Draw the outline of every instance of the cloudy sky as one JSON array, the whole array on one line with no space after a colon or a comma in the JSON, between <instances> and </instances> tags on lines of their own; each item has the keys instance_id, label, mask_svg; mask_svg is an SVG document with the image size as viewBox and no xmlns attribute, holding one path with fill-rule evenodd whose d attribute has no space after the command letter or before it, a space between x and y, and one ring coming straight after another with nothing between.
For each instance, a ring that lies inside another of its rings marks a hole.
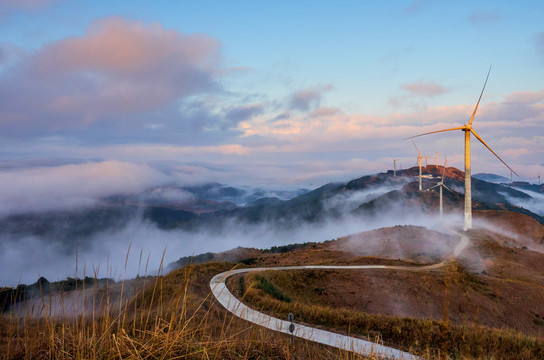
<instances>
[{"instance_id":1,"label":"cloudy sky","mask_svg":"<svg viewBox=\"0 0 544 360\"><path fill-rule=\"evenodd\" d=\"M493 69L473 126L485 140L522 178L536 182L544 156L544 3L537 1L341 1L126 1L0 0L0 196L10 209L36 206L36 198L46 207L53 197L76 196L82 201L111 193L138 191L152 185L216 181L232 185L253 185L279 188L316 187L328 181L343 181L392 168L395 157L405 169L417 163L412 143L401 139L416 134L465 124L473 110L490 65ZM461 131L418 138L417 143L424 156L447 155L449 165L462 168L463 138ZM473 172L491 172L509 177L509 171L480 144L473 143ZM34 205L25 203L30 193Z\"/></svg>"}]
</instances>

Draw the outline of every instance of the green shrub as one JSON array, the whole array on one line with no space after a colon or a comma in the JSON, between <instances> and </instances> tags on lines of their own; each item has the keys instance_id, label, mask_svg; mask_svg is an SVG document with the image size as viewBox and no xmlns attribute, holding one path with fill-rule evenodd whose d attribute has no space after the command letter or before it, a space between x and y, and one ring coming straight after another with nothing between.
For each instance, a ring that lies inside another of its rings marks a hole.
<instances>
[{"instance_id":1,"label":"green shrub","mask_svg":"<svg viewBox=\"0 0 544 360\"><path fill-rule=\"evenodd\" d=\"M265 278L260 275L256 275L255 278L257 282L254 286L259 289L276 299L285 302L291 302L291 298L287 295L277 288Z\"/></svg>"}]
</instances>

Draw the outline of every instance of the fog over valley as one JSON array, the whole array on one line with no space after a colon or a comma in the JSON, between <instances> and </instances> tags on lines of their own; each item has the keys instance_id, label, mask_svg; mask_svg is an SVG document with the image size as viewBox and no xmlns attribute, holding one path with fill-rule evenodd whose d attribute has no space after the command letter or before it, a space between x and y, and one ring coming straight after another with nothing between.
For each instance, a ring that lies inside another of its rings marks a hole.
<instances>
[{"instance_id":1,"label":"fog over valley","mask_svg":"<svg viewBox=\"0 0 544 360\"><path fill-rule=\"evenodd\" d=\"M447 193L445 201L450 211L442 218L438 217L436 192L413 192L418 168L397 171L398 177L393 177L392 171L364 176L351 181L328 183L314 189L290 186L285 189L248 186L230 186L214 182L183 184L184 178L173 169L169 171L144 164L109 162L98 162L45 167L12 169L0 173L3 202L0 206L0 237L0 260L5 269L0 276L0 285L13 287L19 283L34 283L40 275L52 281L72 277L95 276L119 279L155 273L181 257L224 251L238 247L266 248L294 243L319 242L383 227L412 224L446 232L452 231L461 219L461 193ZM524 210L539 220L542 189L529 190L475 180L473 195L477 200L490 202L481 206L494 208L493 202L508 201L519 206L527 205ZM451 173L446 181L455 190L463 188L458 170L447 169ZM429 173L442 174L440 167L428 166ZM430 187L434 180L426 180L425 186Z\"/></svg>"}]
</instances>

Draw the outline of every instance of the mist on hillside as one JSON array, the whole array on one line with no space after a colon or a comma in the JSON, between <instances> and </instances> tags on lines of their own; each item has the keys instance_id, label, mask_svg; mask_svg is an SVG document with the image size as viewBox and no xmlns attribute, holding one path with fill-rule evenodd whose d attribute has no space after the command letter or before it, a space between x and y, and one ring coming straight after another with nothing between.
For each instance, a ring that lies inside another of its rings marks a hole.
<instances>
[{"instance_id":1,"label":"mist on hillside","mask_svg":"<svg viewBox=\"0 0 544 360\"><path fill-rule=\"evenodd\" d=\"M368 183L360 184L361 179L348 183L329 184L310 193L300 187L290 186L271 189L246 186L234 187L213 183L183 185L187 177L144 164L113 162L92 163L63 165L50 168L9 170L0 173L1 194L5 201L0 204L0 216L15 216L15 220L9 223L0 221L2 240L0 244L0 261L4 270L0 273L0 286L12 286L22 283L33 283L41 276L53 281L71 277L95 276L112 278L116 280L147 274L154 274L179 258L209 252L219 252L238 247L266 248L294 243L319 242L369 230L398 225L418 225L444 232L462 226L462 215L460 211L440 218L428 209L424 211L418 203L403 204L394 197L380 201L381 196L400 189L415 177L395 177L382 173L370 178ZM145 206L165 206L169 209L184 209L188 203L193 207L189 211L200 211L202 204L197 201L204 201L205 221L185 227L173 222L173 226L166 227L145 216ZM512 202L542 215L542 194L529 194L535 199L522 204L512 198ZM275 210L266 201L253 208L243 207L247 203L268 197L274 198ZM284 202L303 194L303 201ZM329 189L335 189L332 195L321 197ZM218 218L212 211L220 210ZM373 203L361 209L360 205Z\"/></svg>"},{"instance_id":2,"label":"mist on hillside","mask_svg":"<svg viewBox=\"0 0 544 360\"><path fill-rule=\"evenodd\" d=\"M220 228L202 228L197 231L159 229L156 225L137 216L127 222L124 226L97 233L88 238L74 239L71 244L52 238L33 235L17 236L6 236L0 245L0 260L5 270L0 275L0 286L13 286L19 283L34 283L40 275L51 281L72 277L92 276L109 277L114 279L131 278L139 274L156 274L160 267L166 268L169 263L177 260L181 257L228 250L239 246L244 247L265 248L293 243L324 241L359 232L388 226L414 224L442 230L460 221L460 216L454 215L440 219L420 213L415 208L408 211L400 207L368 218L353 215L349 213L360 204L374 199L380 195L399 188L405 182L401 182L393 186L378 186L362 191L349 192L335 196L327 200L323 206L327 209L335 209L337 216L318 222L305 222L301 220L294 226L287 228L274 221L251 223L233 218L226 220Z\"/></svg>"},{"instance_id":3,"label":"mist on hillside","mask_svg":"<svg viewBox=\"0 0 544 360\"><path fill-rule=\"evenodd\" d=\"M507 196L507 200L514 205L522 207L531 211L541 216L544 216L544 194L524 189L516 188L516 190L520 191L527 194L532 198L528 199L520 199L513 197Z\"/></svg>"}]
</instances>

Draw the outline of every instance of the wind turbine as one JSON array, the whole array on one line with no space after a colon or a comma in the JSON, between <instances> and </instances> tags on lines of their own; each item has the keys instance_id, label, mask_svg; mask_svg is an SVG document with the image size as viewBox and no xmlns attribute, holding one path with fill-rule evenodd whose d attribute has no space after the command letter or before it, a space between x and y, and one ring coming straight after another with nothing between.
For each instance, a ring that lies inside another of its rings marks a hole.
<instances>
[{"instance_id":1,"label":"wind turbine","mask_svg":"<svg viewBox=\"0 0 544 360\"><path fill-rule=\"evenodd\" d=\"M472 123L476 114L480 102L488 80L491 69L491 66L490 66L484 85L477 103L468 123L462 126L448 129L434 131L410 137L410 139L421 136L436 133L449 131L460 130L465 132L465 198L464 221L464 229L465 231L472 228L472 212L471 189L471 170L470 147L470 132L509 169L518 176L520 176L498 156L484 141L476 132L472 127Z\"/></svg>"},{"instance_id":2,"label":"wind turbine","mask_svg":"<svg viewBox=\"0 0 544 360\"><path fill-rule=\"evenodd\" d=\"M447 160L445 159L443 171L441 181L439 182L434 186L428 189L427 190L427 191L436 187L439 187L439 205L440 217L444 216L443 215L443 188L445 188L449 191L453 193L453 191L447 187L444 183L447 164Z\"/></svg>"},{"instance_id":3,"label":"wind turbine","mask_svg":"<svg viewBox=\"0 0 544 360\"><path fill-rule=\"evenodd\" d=\"M418 158L419 174L419 191L422 191L422 161L421 163L422 158L428 159L427 158L429 157L423 156L422 156L417 147L415 143L412 138L412 142L418 154ZM426 166L427 168L427 163Z\"/></svg>"},{"instance_id":4,"label":"wind turbine","mask_svg":"<svg viewBox=\"0 0 544 360\"><path fill-rule=\"evenodd\" d=\"M394 169L394 176L396 179L396 162L400 160L398 159L394 159L393 157Z\"/></svg>"}]
</instances>

